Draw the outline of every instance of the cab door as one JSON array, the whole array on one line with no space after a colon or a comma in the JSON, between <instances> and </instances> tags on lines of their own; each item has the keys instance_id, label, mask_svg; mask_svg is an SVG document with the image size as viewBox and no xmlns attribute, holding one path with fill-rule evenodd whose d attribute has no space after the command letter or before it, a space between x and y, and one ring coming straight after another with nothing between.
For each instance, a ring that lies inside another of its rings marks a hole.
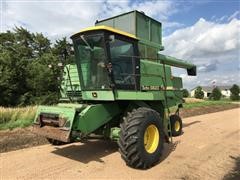
<instances>
[{"instance_id":1,"label":"cab door","mask_svg":"<svg viewBox=\"0 0 240 180\"><path fill-rule=\"evenodd\" d=\"M136 40L129 38L123 37L125 36L114 35L114 38L113 38L109 41L110 53L112 68L113 73L112 73L115 86L116 89L123 90L139 90L140 86L139 84L140 82L140 62L137 44L137 40Z\"/></svg>"}]
</instances>

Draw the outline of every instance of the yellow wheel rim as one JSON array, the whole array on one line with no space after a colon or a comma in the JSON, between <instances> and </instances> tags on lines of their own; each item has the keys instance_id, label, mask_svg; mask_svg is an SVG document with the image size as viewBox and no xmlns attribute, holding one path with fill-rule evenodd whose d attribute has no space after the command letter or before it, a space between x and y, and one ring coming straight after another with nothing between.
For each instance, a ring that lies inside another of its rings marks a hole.
<instances>
[{"instance_id":1,"label":"yellow wheel rim","mask_svg":"<svg viewBox=\"0 0 240 180\"><path fill-rule=\"evenodd\" d=\"M180 129L180 122L179 121L175 121L174 127L176 132L178 132Z\"/></svg>"},{"instance_id":2,"label":"yellow wheel rim","mask_svg":"<svg viewBox=\"0 0 240 180\"><path fill-rule=\"evenodd\" d=\"M149 153L154 153L156 150L158 146L159 142L159 132L156 126L152 124L153 125L149 125L146 129L144 135L144 144L145 150Z\"/></svg>"}]
</instances>

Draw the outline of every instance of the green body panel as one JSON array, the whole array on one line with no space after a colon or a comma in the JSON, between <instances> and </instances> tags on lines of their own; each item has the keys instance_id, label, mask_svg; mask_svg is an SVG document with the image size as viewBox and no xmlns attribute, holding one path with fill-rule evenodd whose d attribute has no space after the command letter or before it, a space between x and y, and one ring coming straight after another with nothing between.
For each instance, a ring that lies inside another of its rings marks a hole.
<instances>
[{"instance_id":1,"label":"green body panel","mask_svg":"<svg viewBox=\"0 0 240 180\"><path fill-rule=\"evenodd\" d=\"M171 79L171 70L170 66L165 66L165 74L163 65L158 63L144 60L139 61L142 63L140 64L141 70L141 76L140 74L141 83L140 81L141 86L162 86L162 87L166 85L167 87L169 86L173 87L173 83ZM166 84L164 84L165 80L166 77Z\"/></svg>"},{"instance_id":2,"label":"green body panel","mask_svg":"<svg viewBox=\"0 0 240 180\"><path fill-rule=\"evenodd\" d=\"M60 127L56 126L57 129L64 131L80 131L81 134L87 134L91 133L96 130L100 127L107 123L122 112L117 102L108 103L94 104L89 105L85 104L67 104L69 103L62 104L62 103L55 106L39 106L35 117L34 124L40 124L40 127L37 128L41 130L41 125L40 120L44 115L45 121L51 124L52 122L56 121L53 117L57 116L58 117L57 121L64 118L65 122L64 125ZM45 132L46 137L51 138L51 133ZM70 133L69 134L71 137Z\"/></svg>"},{"instance_id":3,"label":"green body panel","mask_svg":"<svg viewBox=\"0 0 240 180\"><path fill-rule=\"evenodd\" d=\"M82 91L82 99L85 100L103 101L113 101L115 100L114 95L112 91L113 90L107 90L109 91L105 90L107 91ZM93 95L95 94L96 96Z\"/></svg>"},{"instance_id":4,"label":"green body panel","mask_svg":"<svg viewBox=\"0 0 240 180\"><path fill-rule=\"evenodd\" d=\"M176 89L182 89L183 87L182 78L180 77L173 77L172 82L173 84L173 88Z\"/></svg>"},{"instance_id":5,"label":"green body panel","mask_svg":"<svg viewBox=\"0 0 240 180\"><path fill-rule=\"evenodd\" d=\"M169 90L165 92L163 91L156 91L158 90L145 92L129 91L120 91L120 90L115 92L115 96L116 100L130 100L149 101L165 101L165 93L167 97L169 102L168 101L168 105L169 107L174 106L183 102L181 98L182 96L182 92L180 89L179 91L173 90ZM171 100L171 104L170 102ZM172 102L173 101L175 102Z\"/></svg>"},{"instance_id":6,"label":"green body panel","mask_svg":"<svg viewBox=\"0 0 240 180\"><path fill-rule=\"evenodd\" d=\"M80 112L78 116L76 116L73 127L73 130L77 130L82 132L82 133L86 134L90 133L94 131L111 120L116 116L123 112L122 111L119 107L117 103L113 102L114 103L106 103L100 104L88 105L85 109Z\"/></svg>"},{"instance_id":7,"label":"green body panel","mask_svg":"<svg viewBox=\"0 0 240 180\"><path fill-rule=\"evenodd\" d=\"M64 127L69 129L70 131L75 117L76 112L82 110L84 106L81 104L60 104L56 106L40 106L38 107L34 122L37 123L38 119L39 118L41 114L46 114L46 116L53 114L57 115L61 118L62 118L66 119L66 123L65 123Z\"/></svg>"},{"instance_id":8,"label":"green body panel","mask_svg":"<svg viewBox=\"0 0 240 180\"><path fill-rule=\"evenodd\" d=\"M148 46L153 47L159 50L163 50L164 49L162 45L162 24L141 12L135 11L130 11L132 12L125 13L120 15L96 22L95 26L102 25L109 26L129 33L134 35L139 39L139 43L141 43L145 46L147 47Z\"/></svg>"},{"instance_id":9,"label":"green body panel","mask_svg":"<svg viewBox=\"0 0 240 180\"><path fill-rule=\"evenodd\" d=\"M85 104L73 103L60 103L56 105L58 106L57 107L72 108L73 108L77 111L79 112L81 110L86 106ZM52 107L51 105L50 107Z\"/></svg>"},{"instance_id":10,"label":"green body panel","mask_svg":"<svg viewBox=\"0 0 240 180\"><path fill-rule=\"evenodd\" d=\"M127 91L119 90L115 92L115 96L116 100L162 100L164 99L164 95L163 92L157 91L139 92L141 91Z\"/></svg>"},{"instance_id":11,"label":"green body panel","mask_svg":"<svg viewBox=\"0 0 240 180\"><path fill-rule=\"evenodd\" d=\"M76 100L82 99L81 98L81 89L78 72L76 64L69 64L64 67L64 71L62 79L61 88L61 99L68 99L68 97L72 98Z\"/></svg>"}]
</instances>

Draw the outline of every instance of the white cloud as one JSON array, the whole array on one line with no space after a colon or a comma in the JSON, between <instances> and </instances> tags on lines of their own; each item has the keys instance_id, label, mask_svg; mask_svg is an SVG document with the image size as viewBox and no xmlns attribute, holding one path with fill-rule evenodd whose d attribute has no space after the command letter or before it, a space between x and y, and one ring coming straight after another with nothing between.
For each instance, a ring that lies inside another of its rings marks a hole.
<instances>
[{"instance_id":1,"label":"white cloud","mask_svg":"<svg viewBox=\"0 0 240 180\"><path fill-rule=\"evenodd\" d=\"M184 87L192 87L196 85L210 85L211 81L215 79L218 85L230 84L235 83L239 83L240 75L239 71L240 57L240 20L234 18L229 22L222 24L214 22L207 21L202 18L192 26L188 27L177 30L172 34L164 38L163 42L164 42L165 49L164 53L169 55L190 61L196 64L198 68L198 76L194 79L189 78L186 76L182 76L181 72L175 73L183 77Z\"/></svg>"},{"instance_id":2,"label":"white cloud","mask_svg":"<svg viewBox=\"0 0 240 180\"><path fill-rule=\"evenodd\" d=\"M185 73L181 74L178 76L181 77L183 79L184 83L188 84L197 80L197 77L195 76L189 76Z\"/></svg>"},{"instance_id":3,"label":"white cloud","mask_svg":"<svg viewBox=\"0 0 240 180\"><path fill-rule=\"evenodd\" d=\"M228 23L223 24L219 24L212 22L207 21L202 18L197 22L193 26L177 30L172 34L164 38L163 41L165 46L166 52L180 58L184 58L196 60L201 59L204 61L204 58L209 57L207 58L212 58L213 56L217 57L223 54L228 55L229 52L235 51L235 54L239 50L240 44L239 30L240 28L240 20L234 19ZM207 61L210 59L206 59Z\"/></svg>"},{"instance_id":4,"label":"white cloud","mask_svg":"<svg viewBox=\"0 0 240 180\"><path fill-rule=\"evenodd\" d=\"M35 1L23 1L25 2L17 1L12 2L8 1L6 7L4 11L5 24L4 29L10 29L15 26L21 26L25 27L30 30L36 32L42 32L50 36L64 35L78 31L80 28L92 25L94 23L97 16L101 8L101 2L83 2L79 1L75 2L71 1L72 2L60 2L62 3L51 1L47 2Z\"/></svg>"},{"instance_id":5,"label":"white cloud","mask_svg":"<svg viewBox=\"0 0 240 180\"><path fill-rule=\"evenodd\" d=\"M137 1L133 2L129 1L116 1L108 0L104 2L103 9L103 14L105 14L105 16L109 16L109 17L120 14L121 13L129 11L134 10L142 11L149 16L154 17L156 17L161 20L167 20L169 16L177 11L173 2L171 1L158 1L154 0L148 1L140 1L142 2Z\"/></svg>"},{"instance_id":6,"label":"white cloud","mask_svg":"<svg viewBox=\"0 0 240 180\"><path fill-rule=\"evenodd\" d=\"M21 26L25 27L29 30L35 32L42 32L52 38L60 37L64 36L68 36L78 31L83 28L90 26L93 26L96 20L106 18L122 13L134 10L144 11L147 15L156 17L160 20L167 20L170 15L176 11L176 9L171 1L153 1L131 2L130 0L116 1L107 0L85 1L75 0L77 1L57 1L52 0L48 1L8 1L4 2L3 11L0 16L3 17L3 23L1 28L5 31L8 29L12 29L15 26ZM172 24L176 26L178 24Z\"/></svg>"},{"instance_id":7,"label":"white cloud","mask_svg":"<svg viewBox=\"0 0 240 180\"><path fill-rule=\"evenodd\" d=\"M217 65L220 63L217 61L210 61L210 62L203 64L199 65L198 68L198 72L207 72L216 71L217 69Z\"/></svg>"},{"instance_id":8,"label":"white cloud","mask_svg":"<svg viewBox=\"0 0 240 180\"><path fill-rule=\"evenodd\" d=\"M168 19L168 15L169 16L176 12L177 10L174 6L173 2L169 1L147 1L139 3L136 0L136 2L132 7L140 11L141 11L145 12L148 16L155 17L163 21L164 20L166 21Z\"/></svg>"}]
</instances>

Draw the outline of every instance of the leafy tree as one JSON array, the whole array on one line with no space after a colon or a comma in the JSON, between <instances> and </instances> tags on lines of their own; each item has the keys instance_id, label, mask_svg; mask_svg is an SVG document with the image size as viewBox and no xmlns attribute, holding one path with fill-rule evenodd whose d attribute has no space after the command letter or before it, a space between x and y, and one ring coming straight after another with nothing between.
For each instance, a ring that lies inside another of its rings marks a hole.
<instances>
[{"instance_id":1,"label":"leafy tree","mask_svg":"<svg viewBox=\"0 0 240 180\"><path fill-rule=\"evenodd\" d=\"M183 90L183 97L189 97L189 93L187 89L183 89L182 92Z\"/></svg>"},{"instance_id":2,"label":"leafy tree","mask_svg":"<svg viewBox=\"0 0 240 180\"><path fill-rule=\"evenodd\" d=\"M51 46L50 40L45 37L44 37L42 33L37 33L33 35L33 53L35 57L37 57L41 56L45 53L49 53L51 50L50 44Z\"/></svg>"},{"instance_id":3,"label":"leafy tree","mask_svg":"<svg viewBox=\"0 0 240 180\"><path fill-rule=\"evenodd\" d=\"M204 95L204 91L203 93L202 88L201 86L198 86L195 91L194 93L194 97L198 99L203 99Z\"/></svg>"},{"instance_id":4,"label":"leafy tree","mask_svg":"<svg viewBox=\"0 0 240 180\"><path fill-rule=\"evenodd\" d=\"M62 40L58 40L53 46L49 39L40 33L32 33L21 27L15 27L12 31L8 31L0 34L0 100L0 106L10 106L34 104L50 104L58 102L59 92L60 81L58 80L62 73L62 68L58 67L61 58L65 55L67 60L64 62L66 63L70 62L70 53L65 53L65 51L70 52L71 48L71 44L64 37Z\"/></svg>"},{"instance_id":5,"label":"leafy tree","mask_svg":"<svg viewBox=\"0 0 240 180\"><path fill-rule=\"evenodd\" d=\"M73 51L72 53L72 44L71 44L67 41L66 37L63 38L59 40L56 40L56 44L55 42L53 49L52 50L53 54L57 56L58 57L63 61L64 65L67 64L72 63L73 59L72 58Z\"/></svg>"},{"instance_id":6,"label":"leafy tree","mask_svg":"<svg viewBox=\"0 0 240 180\"><path fill-rule=\"evenodd\" d=\"M234 84L230 89L231 94L230 97L231 100L239 100L240 98L239 96L240 90L238 85Z\"/></svg>"},{"instance_id":7,"label":"leafy tree","mask_svg":"<svg viewBox=\"0 0 240 180\"><path fill-rule=\"evenodd\" d=\"M27 68L29 73L30 78L27 79L27 82L29 90L27 93L25 93L22 100L29 100L24 102L22 103L24 104L47 104L56 103L58 99L60 82L58 81L58 77L59 77L61 73L61 69L57 66L58 62L58 60L53 54L49 53L45 53L39 58L35 61L29 63ZM27 97L29 98L25 98L25 96Z\"/></svg>"},{"instance_id":8,"label":"leafy tree","mask_svg":"<svg viewBox=\"0 0 240 180\"><path fill-rule=\"evenodd\" d=\"M210 95L209 99L218 100L220 100L222 95L220 89L217 87L215 87L212 91L211 95Z\"/></svg>"},{"instance_id":9,"label":"leafy tree","mask_svg":"<svg viewBox=\"0 0 240 180\"><path fill-rule=\"evenodd\" d=\"M9 106L18 104L20 95L24 93L26 89L26 79L27 73L25 69L27 63L27 59L31 57L30 50L26 45L28 40L24 40L20 38L28 38L28 32L22 33L22 29L16 29L14 34L9 31L6 33L1 33L0 36L1 47L0 54L0 72L1 76L0 85L0 97L1 95L0 105L4 105Z\"/></svg>"}]
</instances>

